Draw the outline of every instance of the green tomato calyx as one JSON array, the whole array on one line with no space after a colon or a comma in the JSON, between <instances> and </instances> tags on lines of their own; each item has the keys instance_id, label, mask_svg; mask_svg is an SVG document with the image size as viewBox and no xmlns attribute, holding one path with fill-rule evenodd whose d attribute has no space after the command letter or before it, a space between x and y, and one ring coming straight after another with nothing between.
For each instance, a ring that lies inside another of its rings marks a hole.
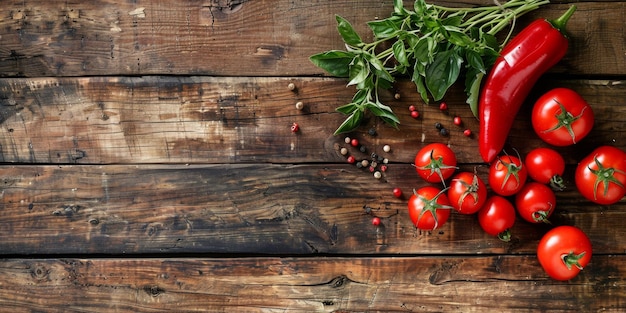
<instances>
[{"instance_id":1,"label":"green tomato calyx","mask_svg":"<svg viewBox=\"0 0 626 313\"><path fill-rule=\"evenodd\" d=\"M569 253L561 255L561 258L565 266L570 270L572 269L572 266L574 266L580 270L584 267L580 265L579 261L585 256L586 252L584 251L579 254L575 254L572 250Z\"/></svg>"}]
</instances>

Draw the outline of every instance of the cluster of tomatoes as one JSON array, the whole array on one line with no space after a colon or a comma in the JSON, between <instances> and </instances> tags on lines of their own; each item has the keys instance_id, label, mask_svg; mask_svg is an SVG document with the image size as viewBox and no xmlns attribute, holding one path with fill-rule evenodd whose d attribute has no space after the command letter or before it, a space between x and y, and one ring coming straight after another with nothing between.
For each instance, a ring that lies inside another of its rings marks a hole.
<instances>
[{"instance_id":1,"label":"cluster of tomatoes","mask_svg":"<svg viewBox=\"0 0 626 313\"><path fill-rule=\"evenodd\" d=\"M549 223L549 219L556 207L555 190L562 190L565 161L557 151L547 147L536 148L527 154L524 161L520 155L502 155L489 165L488 181L484 182L476 173L464 171L457 173L457 160L455 154L446 144L433 143L423 147L416 155L414 165L418 175L429 183L441 183L443 188L432 185L415 190L408 200L408 209L411 220L418 229L429 231L439 228L449 219L452 209L461 214L476 214L481 228L487 233L507 242L511 237L510 231L518 215L528 223ZM587 103L576 93L569 89L559 88L549 92L538 100L533 109L533 127L541 139L554 146L562 146L574 144L588 134L593 123L593 113ZM598 204L611 204L621 200L626 193L626 152L612 146L601 146L580 161L575 174L576 185L582 196ZM557 280L570 280L590 261L592 250L590 241L586 234L576 226L555 226L543 236L537 248L538 260L548 275Z\"/></svg>"}]
</instances>

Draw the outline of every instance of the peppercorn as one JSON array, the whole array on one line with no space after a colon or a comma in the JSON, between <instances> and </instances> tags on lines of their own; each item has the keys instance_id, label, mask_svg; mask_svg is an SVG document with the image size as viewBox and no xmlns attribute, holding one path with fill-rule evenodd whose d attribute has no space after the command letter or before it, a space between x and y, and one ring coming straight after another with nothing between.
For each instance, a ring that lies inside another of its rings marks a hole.
<instances>
[{"instance_id":1,"label":"peppercorn","mask_svg":"<svg viewBox=\"0 0 626 313\"><path fill-rule=\"evenodd\" d=\"M470 137L472 135L472 131L469 129L465 129L467 130L464 130L463 134L467 137Z\"/></svg>"},{"instance_id":2,"label":"peppercorn","mask_svg":"<svg viewBox=\"0 0 626 313\"><path fill-rule=\"evenodd\" d=\"M369 161L364 159L364 160L361 161L361 165L364 167L367 167L369 165Z\"/></svg>"},{"instance_id":3,"label":"peppercorn","mask_svg":"<svg viewBox=\"0 0 626 313\"><path fill-rule=\"evenodd\" d=\"M410 112L412 112L416 111L416 107L414 105L410 105L409 108L408 108Z\"/></svg>"},{"instance_id":4,"label":"peppercorn","mask_svg":"<svg viewBox=\"0 0 626 313\"><path fill-rule=\"evenodd\" d=\"M377 132L375 128L371 128L368 130L368 134L371 136L376 136L377 134Z\"/></svg>"},{"instance_id":5,"label":"peppercorn","mask_svg":"<svg viewBox=\"0 0 626 313\"><path fill-rule=\"evenodd\" d=\"M386 172L388 168L387 165L382 165L381 164L380 169L382 172Z\"/></svg>"},{"instance_id":6,"label":"peppercorn","mask_svg":"<svg viewBox=\"0 0 626 313\"><path fill-rule=\"evenodd\" d=\"M351 142L351 138L349 137L345 137L344 141L346 144L350 144Z\"/></svg>"},{"instance_id":7,"label":"peppercorn","mask_svg":"<svg viewBox=\"0 0 626 313\"><path fill-rule=\"evenodd\" d=\"M341 148L340 152L342 156L343 155L347 155L348 153L348 149L344 148Z\"/></svg>"},{"instance_id":8,"label":"peppercorn","mask_svg":"<svg viewBox=\"0 0 626 313\"><path fill-rule=\"evenodd\" d=\"M366 147L362 145L359 147L360 152L365 153L366 151Z\"/></svg>"},{"instance_id":9,"label":"peppercorn","mask_svg":"<svg viewBox=\"0 0 626 313\"><path fill-rule=\"evenodd\" d=\"M372 159L377 159L378 157L379 156L375 153L372 153L371 156Z\"/></svg>"},{"instance_id":10,"label":"peppercorn","mask_svg":"<svg viewBox=\"0 0 626 313\"><path fill-rule=\"evenodd\" d=\"M456 115L453 119L453 123L458 126L461 126L462 124L462 122L461 117L457 116Z\"/></svg>"},{"instance_id":11,"label":"peppercorn","mask_svg":"<svg viewBox=\"0 0 626 313\"><path fill-rule=\"evenodd\" d=\"M294 122L291 127L291 131L294 132L294 133L299 131L299 126L298 124Z\"/></svg>"},{"instance_id":12,"label":"peppercorn","mask_svg":"<svg viewBox=\"0 0 626 313\"><path fill-rule=\"evenodd\" d=\"M350 142L350 144L354 147L358 147L359 145L359 141L356 139L352 139Z\"/></svg>"},{"instance_id":13,"label":"peppercorn","mask_svg":"<svg viewBox=\"0 0 626 313\"><path fill-rule=\"evenodd\" d=\"M446 111L448 108L447 104L444 102L442 102L439 107L440 110L442 111Z\"/></svg>"},{"instance_id":14,"label":"peppercorn","mask_svg":"<svg viewBox=\"0 0 626 313\"><path fill-rule=\"evenodd\" d=\"M383 147L383 151L386 152L390 152L391 149L389 145L384 145Z\"/></svg>"},{"instance_id":15,"label":"peppercorn","mask_svg":"<svg viewBox=\"0 0 626 313\"><path fill-rule=\"evenodd\" d=\"M441 128L440 131L440 135L444 136L448 136L449 135L449 131L445 128Z\"/></svg>"},{"instance_id":16,"label":"peppercorn","mask_svg":"<svg viewBox=\"0 0 626 313\"><path fill-rule=\"evenodd\" d=\"M379 226L381 222L381 221L379 217L376 217L372 218L372 225L377 226Z\"/></svg>"},{"instance_id":17,"label":"peppercorn","mask_svg":"<svg viewBox=\"0 0 626 313\"><path fill-rule=\"evenodd\" d=\"M419 116L420 115L418 111L411 111L410 115L411 115L412 118L417 119Z\"/></svg>"},{"instance_id":18,"label":"peppercorn","mask_svg":"<svg viewBox=\"0 0 626 313\"><path fill-rule=\"evenodd\" d=\"M354 156L350 156L347 158L347 162L351 164L353 164L357 161L356 160Z\"/></svg>"},{"instance_id":19,"label":"peppercorn","mask_svg":"<svg viewBox=\"0 0 626 313\"><path fill-rule=\"evenodd\" d=\"M441 123L437 122L434 124L436 129L440 130L444 127L443 126Z\"/></svg>"},{"instance_id":20,"label":"peppercorn","mask_svg":"<svg viewBox=\"0 0 626 313\"><path fill-rule=\"evenodd\" d=\"M299 101L300 102L297 102L295 106L296 106L296 109L301 110L305 107L304 106L303 102Z\"/></svg>"},{"instance_id":21,"label":"peppercorn","mask_svg":"<svg viewBox=\"0 0 626 313\"><path fill-rule=\"evenodd\" d=\"M293 91L297 88L296 87L294 83L289 83L288 85L288 89L292 91Z\"/></svg>"},{"instance_id":22,"label":"peppercorn","mask_svg":"<svg viewBox=\"0 0 626 313\"><path fill-rule=\"evenodd\" d=\"M374 174L373 174L376 179L380 179L382 176L381 172L377 171L375 171Z\"/></svg>"}]
</instances>

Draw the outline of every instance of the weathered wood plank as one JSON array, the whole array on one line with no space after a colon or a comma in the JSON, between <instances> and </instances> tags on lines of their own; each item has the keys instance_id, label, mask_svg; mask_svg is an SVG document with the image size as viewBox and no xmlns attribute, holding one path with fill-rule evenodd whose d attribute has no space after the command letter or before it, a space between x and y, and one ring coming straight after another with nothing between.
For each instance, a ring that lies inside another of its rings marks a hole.
<instances>
[{"instance_id":1,"label":"weathered wood plank","mask_svg":"<svg viewBox=\"0 0 626 313\"><path fill-rule=\"evenodd\" d=\"M409 195L412 189L426 185L416 175L410 164L391 164L383 179L378 181L368 172L349 165L220 165L69 166L4 166L0 168L2 195L0 201L0 255L88 254L203 253L255 253L313 255L321 253L340 254L501 254L534 253L540 237L551 227L532 225L519 219L512 231L514 239L507 244L483 233L474 216L454 214L446 225L434 232L418 232L410 222L405 199L393 198L392 187L400 187ZM552 219L554 225L576 225L589 234L597 254L616 254L626 252L626 229L622 226L626 218L626 200L610 206L595 205L581 199L572 183L569 190L558 195L556 212ZM374 227L364 207L372 207L372 214L382 218L382 226ZM488 168L477 167L480 176L485 177Z\"/></svg>"},{"instance_id":2,"label":"weathered wood plank","mask_svg":"<svg viewBox=\"0 0 626 313\"><path fill-rule=\"evenodd\" d=\"M345 116L334 112L335 108L350 101L355 90L345 87L346 82L340 79L317 78L185 77L93 77L89 78L72 78L0 79L0 161L15 163L81 163L90 164L113 163L215 163L260 162L290 163L301 162L342 162L344 158L335 151L335 145L343 143L343 136L332 135ZM382 99L396 111L401 121L399 131L382 124L373 118L351 136L358 138L371 151L380 151L384 143L393 146L393 161L410 163L420 145L431 142L446 142L455 150L461 163L481 163L477 150L477 139L464 137L462 132L465 127L478 134L478 123L466 106L461 86L454 86L446 100L450 107L449 115L441 113L436 106L424 106L411 82L403 81L396 84L401 100L394 100L390 91ZM511 133L509 145L522 153L543 144L533 132L529 122L529 112L535 98L552 87L569 87L579 92L594 109L597 121L591 135L576 146L559 149L571 163L577 162L585 152L598 145L611 144L625 149L626 85L624 81L586 80L552 80L544 79L537 86L520 113ZM440 122L451 131L450 137L441 137L433 126L435 122ZM407 107L412 104L416 105L422 114L418 120L410 118ZM452 124L452 115L461 115L465 124L462 129ZM296 134L290 132L292 122L299 122L301 131ZM366 133L370 127L377 128L378 136L372 137ZM299 100L306 106L301 112L294 107ZM298 88L291 92L287 86L292 82Z\"/></svg>"},{"instance_id":3,"label":"weathered wood plank","mask_svg":"<svg viewBox=\"0 0 626 313\"><path fill-rule=\"evenodd\" d=\"M196 0L183 2L174 0L142 1L32 1L4 1L0 22L0 76L74 76L172 74L182 75L271 76L293 76L322 74L321 70L313 66L308 59L310 55L332 49L343 49L343 44L336 30L335 13L349 19L365 39L371 36L365 22L389 16L392 9L392 1L340 1L334 0L312 1L308 0L286 1L269 0L257 1L236 0L232 1ZM620 75L626 68L626 59L623 54L625 43L623 17L626 7L624 2L613 1L610 6L603 2L578 2L578 11L569 22L568 29L571 35L570 53L552 72L579 75ZM567 9L568 3L546 5L519 20L516 24L519 30L535 17L557 18ZM456 1L430 1L451 6L493 5L490 0L468 0L461 3ZM404 5L412 7L413 1L407 0Z\"/></svg>"},{"instance_id":4,"label":"weathered wood plank","mask_svg":"<svg viewBox=\"0 0 626 313\"><path fill-rule=\"evenodd\" d=\"M163 312L167 311L238 312L505 312L549 311L554 312L623 312L626 308L626 260L624 256L597 255L580 275L568 282L555 282L545 276L534 256L426 257L338 258L142 259L5 259L0 261L0 306L15 313L36 311L57 312L87 311L92 312Z\"/></svg>"}]
</instances>

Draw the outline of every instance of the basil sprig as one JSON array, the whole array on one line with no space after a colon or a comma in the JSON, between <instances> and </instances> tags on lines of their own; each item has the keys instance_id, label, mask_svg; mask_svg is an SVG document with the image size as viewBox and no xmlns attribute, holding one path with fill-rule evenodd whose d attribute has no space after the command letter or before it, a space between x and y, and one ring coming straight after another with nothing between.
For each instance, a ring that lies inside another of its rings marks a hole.
<instances>
[{"instance_id":1,"label":"basil sprig","mask_svg":"<svg viewBox=\"0 0 626 313\"><path fill-rule=\"evenodd\" d=\"M365 43L349 22L341 16L336 15L337 29L345 44L346 50L332 50L313 55L310 59L312 63L334 76L347 78L349 86L355 86L356 91L350 103L338 107L337 111L348 116L334 134L352 131L359 126L367 111L397 129L400 121L391 108L380 101L379 90L390 89L398 76L410 77L425 103L442 100L448 90L461 76L461 72L465 71L465 93L472 112L477 115L478 96L482 79L510 37L516 18L549 2L548 0L513 0L493 6L466 8L451 8L429 4L422 0L416 0L412 10L406 9L401 0L394 0L394 10L390 17L380 20L371 21L367 23L376 38L373 42ZM498 42L495 35L506 27L510 29L504 41ZM382 43L392 43L389 48L380 49Z\"/></svg>"}]
</instances>

